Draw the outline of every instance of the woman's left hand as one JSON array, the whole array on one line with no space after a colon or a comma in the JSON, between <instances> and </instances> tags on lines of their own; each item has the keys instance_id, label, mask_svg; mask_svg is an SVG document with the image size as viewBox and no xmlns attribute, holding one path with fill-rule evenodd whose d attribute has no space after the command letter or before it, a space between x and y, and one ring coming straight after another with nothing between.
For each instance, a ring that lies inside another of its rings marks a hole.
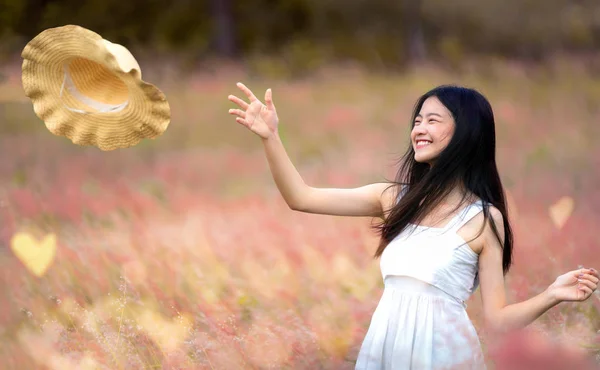
<instances>
[{"instance_id":1,"label":"woman's left hand","mask_svg":"<svg viewBox=\"0 0 600 370\"><path fill-rule=\"evenodd\" d=\"M588 299L596 291L599 280L599 272L590 268L583 268L577 270L571 271L560 276L556 279L554 283L549 286L548 291L554 299L560 302L565 301L583 301Z\"/></svg>"}]
</instances>

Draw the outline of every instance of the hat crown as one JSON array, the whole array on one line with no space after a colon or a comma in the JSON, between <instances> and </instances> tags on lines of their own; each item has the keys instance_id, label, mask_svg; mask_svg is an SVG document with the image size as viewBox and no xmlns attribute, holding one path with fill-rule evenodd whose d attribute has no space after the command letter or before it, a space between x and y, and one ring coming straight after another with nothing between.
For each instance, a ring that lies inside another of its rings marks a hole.
<instances>
[{"instance_id":1,"label":"hat crown","mask_svg":"<svg viewBox=\"0 0 600 370\"><path fill-rule=\"evenodd\" d=\"M128 72L133 69L137 70L141 78L141 69L138 63L129 50L123 46L119 44L113 43L103 38L103 42L108 51L114 56L119 66L124 72Z\"/></svg>"}]
</instances>

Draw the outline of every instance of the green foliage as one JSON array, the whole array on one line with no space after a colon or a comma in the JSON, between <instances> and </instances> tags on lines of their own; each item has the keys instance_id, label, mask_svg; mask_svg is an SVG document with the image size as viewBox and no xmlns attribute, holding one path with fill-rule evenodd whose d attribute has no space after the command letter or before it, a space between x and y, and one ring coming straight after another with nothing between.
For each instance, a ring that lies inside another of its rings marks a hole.
<instances>
[{"instance_id":1,"label":"green foliage","mask_svg":"<svg viewBox=\"0 0 600 370\"><path fill-rule=\"evenodd\" d=\"M17 21L24 16L24 11L25 1L17 0L0 0L0 36L4 36L7 34L12 34L17 26Z\"/></svg>"},{"instance_id":2,"label":"green foliage","mask_svg":"<svg viewBox=\"0 0 600 370\"><path fill-rule=\"evenodd\" d=\"M0 54L9 52L6 47L12 39L28 40L46 28L69 24L78 24L96 31L113 42L165 52L185 52L197 57L212 55L246 57L256 64L255 55L277 57L265 65L255 65L259 69L280 76L287 67L294 76L319 68L324 61L349 59L374 67L399 67L421 58L436 59L456 68L471 54L503 55L520 58L539 59L557 52L589 52L600 48L600 3L595 0L582 0L575 3L568 0L490 0L483 2L475 0L403 0L392 2L384 0L279 0L258 0L254 1L214 0L204 1L174 0L169 3L156 0L90 0L86 2L29 0L0 0L0 39L4 40Z\"/></svg>"}]
</instances>

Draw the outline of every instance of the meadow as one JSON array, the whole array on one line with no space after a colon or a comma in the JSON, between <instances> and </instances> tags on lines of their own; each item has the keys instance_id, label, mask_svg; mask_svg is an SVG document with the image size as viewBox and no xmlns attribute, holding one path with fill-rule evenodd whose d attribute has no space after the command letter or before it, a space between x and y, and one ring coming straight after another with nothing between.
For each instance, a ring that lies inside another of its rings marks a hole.
<instances>
[{"instance_id":1,"label":"meadow","mask_svg":"<svg viewBox=\"0 0 600 370\"><path fill-rule=\"evenodd\" d=\"M559 275L582 266L600 268L597 229L600 219L600 125L600 85L597 77L573 63L557 63L540 69L493 61L458 74L428 65L403 75L367 72L351 68L326 68L314 76L293 80L258 75L232 64L184 74L167 65L144 67L144 78L157 85L167 94L173 114L170 126L163 136L128 149L106 152L79 146L49 133L22 92L18 65L3 68L6 77L0 86L0 306L0 362L5 369L351 369L383 288L378 260L371 258L378 244L369 218L347 218L296 213L287 207L273 183L259 138L229 117L227 94L239 94L234 82L243 81L261 97L270 86L280 119L280 134L293 163L310 186L353 187L394 177L398 158L408 145L410 111L419 94L442 83L458 83L479 89L491 100L496 116L497 162L509 200L509 212L515 236L514 264L505 281L510 304L539 294ZM584 361L600 364L600 297L597 293L584 303L561 303L532 324L527 332L496 344L484 331L479 290L468 302L467 311L478 329L492 369L585 368ZM20 260L14 248L16 238L45 250L30 266Z\"/></svg>"}]
</instances>

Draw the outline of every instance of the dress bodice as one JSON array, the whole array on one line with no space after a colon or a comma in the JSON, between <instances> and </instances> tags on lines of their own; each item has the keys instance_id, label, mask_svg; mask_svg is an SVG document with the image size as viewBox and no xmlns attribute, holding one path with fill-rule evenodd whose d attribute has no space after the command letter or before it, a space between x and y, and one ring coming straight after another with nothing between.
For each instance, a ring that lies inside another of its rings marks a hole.
<instances>
[{"instance_id":1,"label":"dress bodice","mask_svg":"<svg viewBox=\"0 0 600 370\"><path fill-rule=\"evenodd\" d=\"M392 275L413 277L437 287L456 299L466 307L466 302L479 285L478 273L479 261L479 255L472 250L467 243L457 232L460 228L483 209L482 201L478 200L464 208L445 226L441 228L428 227L411 224L389 243L381 255L380 266L383 279Z\"/></svg>"}]
</instances>

